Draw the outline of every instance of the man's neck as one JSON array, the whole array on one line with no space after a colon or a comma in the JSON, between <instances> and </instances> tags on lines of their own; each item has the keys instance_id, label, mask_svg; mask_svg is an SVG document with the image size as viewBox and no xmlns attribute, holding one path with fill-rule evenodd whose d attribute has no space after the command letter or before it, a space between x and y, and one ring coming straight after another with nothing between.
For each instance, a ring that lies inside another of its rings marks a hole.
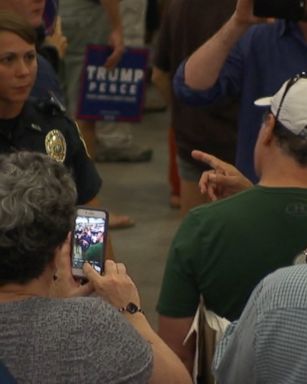
<instances>
[{"instance_id":1,"label":"man's neck","mask_svg":"<svg viewBox=\"0 0 307 384\"><path fill-rule=\"evenodd\" d=\"M259 181L259 185L263 186L272 187L280 187L291 188L289 187L298 188L307 188L307 166L301 167L297 165L287 164L279 164L279 166L271 166L267 169L263 171Z\"/></svg>"},{"instance_id":2,"label":"man's neck","mask_svg":"<svg viewBox=\"0 0 307 384\"><path fill-rule=\"evenodd\" d=\"M307 164L301 165L297 162L294 156L289 154L286 150L282 148L275 138L267 144L262 146L260 152L254 152L259 154L255 158L255 163L259 176L259 185L273 187L290 187L307 188Z\"/></svg>"}]
</instances>

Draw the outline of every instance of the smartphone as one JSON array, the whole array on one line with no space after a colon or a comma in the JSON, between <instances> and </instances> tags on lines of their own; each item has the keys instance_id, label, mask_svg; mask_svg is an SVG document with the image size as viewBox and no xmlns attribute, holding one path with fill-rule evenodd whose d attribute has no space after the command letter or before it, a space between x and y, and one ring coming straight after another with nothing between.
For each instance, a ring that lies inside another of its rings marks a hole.
<instances>
[{"instance_id":1,"label":"smartphone","mask_svg":"<svg viewBox=\"0 0 307 384\"><path fill-rule=\"evenodd\" d=\"M88 208L89 207L78 207L76 212L73 235L72 238L72 272L73 276L81 278L85 277L82 269L85 262L89 262L97 272L102 273L104 264L108 224L108 212L104 210Z\"/></svg>"},{"instance_id":2,"label":"smartphone","mask_svg":"<svg viewBox=\"0 0 307 384\"><path fill-rule=\"evenodd\" d=\"M255 16L261 17L274 18L279 18L297 21L300 20L306 20L307 14L307 4L305 0L254 0L253 8L253 12Z\"/></svg>"}]
</instances>

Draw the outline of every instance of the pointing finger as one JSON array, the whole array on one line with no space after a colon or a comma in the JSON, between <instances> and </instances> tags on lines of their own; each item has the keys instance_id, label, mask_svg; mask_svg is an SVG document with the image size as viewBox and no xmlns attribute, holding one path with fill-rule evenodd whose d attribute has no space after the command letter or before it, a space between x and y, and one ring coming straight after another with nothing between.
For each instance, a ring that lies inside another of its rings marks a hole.
<instances>
[{"instance_id":1,"label":"pointing finger","mask_svg":"<svg viewBox=\"0 0 307 384\"><path fill-rule=\"evenodd\" d=\"M197 150L193 150L192 153L192 157L197 160L202 161L202 162L207 164L212 168L219 172L224 173L224 170L222 166L223 162L223 161L212 155L202 151Z\"/></svg>"}]
</instances>

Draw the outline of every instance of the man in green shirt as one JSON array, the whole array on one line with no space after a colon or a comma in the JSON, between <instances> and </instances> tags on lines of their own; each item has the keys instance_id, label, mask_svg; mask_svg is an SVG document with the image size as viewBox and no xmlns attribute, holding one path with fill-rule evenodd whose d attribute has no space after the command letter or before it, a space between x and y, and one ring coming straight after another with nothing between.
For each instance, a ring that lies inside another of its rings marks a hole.
<instances>
[{"instance_id":1,"label":"man in green shirt","mask_svg":"<svg viewBox=\"0 0 307 384\"><path fill-rule=\"evenodd\" d=\"M100 274L102 270L102 266L104 265L104 237L102 232L98 232L96 240L96 242L89 245L89 246L85 252L84 256L84 260L89 262Z\"/></svg>"},{"instance_id":2,"label":"man in green shirt","mask_svg":"<svg viewBox=\"0 0 307 384\"><path fill-rule=\"evenodd\" d=\"M236 195L193 209L182 223L173 241L168 258L157 308L159 313L159 334L182 359L190 371L192 370L195 345L193 339L183 347L183 341L190 327L198 305L201 294L208 309L230 320L234 320L239 317L250 294L258 282L269 273L280 267L292 264L296 254L307 246L307 136L307 80L302 74L285 83L272 99L266 101L271 107L270 112L266 113L259 133L255 150L255 166L260 179L259 185L253 187L247 180L243 180L248 189Z\"/></svg>"}]
</instances>

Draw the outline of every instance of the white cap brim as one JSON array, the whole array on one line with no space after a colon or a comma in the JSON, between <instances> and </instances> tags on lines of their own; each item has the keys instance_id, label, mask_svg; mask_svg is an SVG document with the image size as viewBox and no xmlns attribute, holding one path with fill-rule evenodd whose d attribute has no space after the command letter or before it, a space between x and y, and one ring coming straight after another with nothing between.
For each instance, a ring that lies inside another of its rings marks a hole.
<instances>
[{"instance_id":1,"label":"white cap brim","mask_svg":"<svg viewBox=\"0 0 307 384\"><path fill-rule=\"evenodd\" d=\"M260 98L254 101L254 103L256 106L260 106L262 107L267 106L271 106L272 102L273 96L269 97L266 97Z\"/></svg>"},{"instance_id":2,"label":"white cap brim","mask_svg":"<svg viewBox=\"0 0 307 384\"><path fill-rule=\"evenodd\" d=\"M304 133L305 138L305 131L307 136L307 94L307 78L303 77L293 83L291 87L285 88L289 85L289 80L285 81L281 88L277 92L274 96L260 98L254 101L254 105L261 107L269 107L274 116L278 115L278 120L283 126L296 135L300 135ZM287 93L285 95L285 89L287 89Z\"/></svg>"}]
</instances>

